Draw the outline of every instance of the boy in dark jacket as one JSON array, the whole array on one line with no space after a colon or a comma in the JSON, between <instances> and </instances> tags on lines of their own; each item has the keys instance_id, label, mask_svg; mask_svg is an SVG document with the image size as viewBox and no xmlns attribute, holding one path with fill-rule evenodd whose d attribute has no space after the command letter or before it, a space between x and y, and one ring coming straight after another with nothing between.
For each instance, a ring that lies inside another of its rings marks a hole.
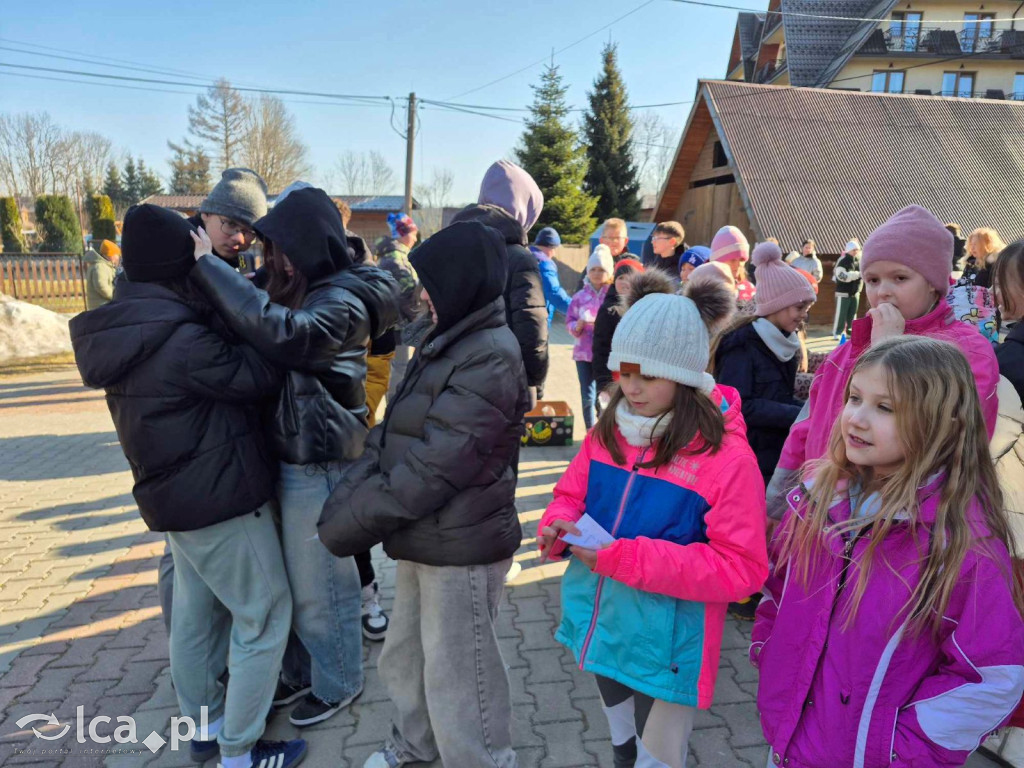
<instances>
[{"instance_id":1,"label":"boy in dark jacket","mask_svg":"<svg viewBox=\"0 0 1024 768\"><path fill-rule=\"evenodd\" d=\"M467 768L517 765L512 747L510 689L494 629L504 576L522 539L514 502L516 480L511 466L521 437L521 421L528 404L525 374L517 340L507 325L503 297L508 258L501 234L474 221L450 225L426 241L412 256L435 325L410 364L405 384L380 424L371 431L364 457L351 465L325 505L319 527L320 540L337 556L349 556L383 540L386 553L397 560L395 608L378 669L398 710L391 740L365 763L366 768L391 768L413 760L431 761L440 756L445 765Z\"/></svg>"},{"instance_id":2,"label":"boy in dark jacket","mask_svg":"<svg viewBox=\"0 0 1024 768\"><path fill-rule=\"evenodd\" d=\"M200 723L203 706L208 708L209 729L192 741L192 756L198 763L220 754L225 768L246 768L266 762L283 767L295 765L305 755L305 742L260 742L290 627L292 603L277 532L270 507L276 466L264 442L256 407L258 400L276 395L282 376L249 347L230 345L210 329L213 312L187 279L194 263L191 225L175 213L154 205L132 207L125 217L122 261L126 280L119 282L113 302L71 320L72 343L83 380L88 386L104 388L111 415L135 481L132 494L149 529L167 533L176 566L170 645L172 677L183 714ZM231 673L228 687L222 683L225 670Z\"/></svg>"}]
</instances>

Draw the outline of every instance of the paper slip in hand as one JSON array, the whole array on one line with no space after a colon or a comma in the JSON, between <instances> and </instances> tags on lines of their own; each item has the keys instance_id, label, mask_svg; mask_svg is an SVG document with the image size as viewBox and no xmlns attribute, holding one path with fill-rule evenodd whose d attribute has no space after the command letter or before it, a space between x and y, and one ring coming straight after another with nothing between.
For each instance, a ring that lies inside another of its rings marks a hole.
<instances>
[{"instance_id":1,"label":"paper slip in hand","mask_svg":"<svg viewBox=\"0 0 1024 768\"><path fill-rule=\"evenodd\" d=\"M609 533L589 515L585 514L582 518L575 523L580 532L579 536L567 532L560 538L569 545L598 550L603 546L613 544L616 539Z\"/></svg>"}]
</instances>

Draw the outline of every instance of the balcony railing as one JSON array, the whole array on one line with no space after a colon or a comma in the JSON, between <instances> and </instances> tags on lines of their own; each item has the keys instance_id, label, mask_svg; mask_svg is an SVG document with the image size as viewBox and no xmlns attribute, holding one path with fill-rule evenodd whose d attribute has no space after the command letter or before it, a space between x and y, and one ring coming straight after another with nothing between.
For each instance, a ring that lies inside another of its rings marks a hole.
<instances>
[{"instance_id":1,"label":"balcony railing","mask_svg":"<svg viewBox=\"0 0 1024 768\"><path fill-rule=\"evenodd\" d=\"M764 26L762 36L767 37L772 32L781 24L783 17L780 12L767 12Z\"/></svg>"},{"instance_id":2,"label":"balcony railing","mask_svg":"<svg viewBox=\"0 0 1024 768\"><path fill-rule=\"evenodd\" d=\"M752 81L754 83L764 83L768 82L778 75L786 68L787 64L785 58L774 62L768 62L755 72Z\"/></svg>"},{"instance_id":3,"label":"balcony railing","mask_svg":"<svg viewBox=\"0 0 1024 768\"><path fill-rule=\"evenodd\" d=\"M896 53L922 53L940 56L957 56L965 54L990 54L1005 55L1016 58L1024 58L1024 30L997 30L986 36L981 36L982 28L972 25L959 30L943 28L905 25L875 30L857 53L864 55L882 55Z\"/></svg>"}]
</instances>

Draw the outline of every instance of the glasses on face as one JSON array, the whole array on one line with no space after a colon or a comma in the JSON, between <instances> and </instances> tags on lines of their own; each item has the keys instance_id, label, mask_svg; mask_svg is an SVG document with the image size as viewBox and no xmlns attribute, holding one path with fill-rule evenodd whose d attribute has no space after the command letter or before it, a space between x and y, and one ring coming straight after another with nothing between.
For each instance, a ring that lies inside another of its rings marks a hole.
<instances>
[{"instance_id":1,"label":"glasses on face","mask_svg":"<svg viewBox=\"0 0 1024 768\"><path fill-rule=\"evenodd\" d=\"M227 218L217 215L220 222L220 228L223 234L229 237L241 234L244 240L249 241L255 238L256 232L252 229Z\"/></svg>"},{"instance_id":2,"label":"glasses on face","mask_svg":"<svg viewBox=\"0 0 1024 768\"><path fill-rule=\"evenodd\" d=\"M668 236L654 236L650 239L653 241L657 240L661 241L669 240L674 239Z\"/></svg>"}]
</instances>

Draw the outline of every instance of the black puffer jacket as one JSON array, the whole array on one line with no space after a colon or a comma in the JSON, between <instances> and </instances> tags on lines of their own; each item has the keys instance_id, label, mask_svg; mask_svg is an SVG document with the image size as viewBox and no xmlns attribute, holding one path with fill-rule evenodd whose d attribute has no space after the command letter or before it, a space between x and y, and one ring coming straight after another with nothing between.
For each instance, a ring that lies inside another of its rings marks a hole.
<instances>
[{"instance_id":1,"label":"black puffer jacket","mask_svg":"<svg viewBox=\"0 0 1024 768\"><path fill-rule=\"evenodd\" d=\"M769 481L777 466L785 440L804 403L794 398L795 380L799 359L799 354L787 362L780 361L759 336L752 322L739 327L722 338L715 357L715 378L719 383L736 388L741 398L742 412L747 428L748 441L756 456L765 482Z\"/></svg>"},{"instance_id":2,"label":"black puffer jacket","mask_svg":"<svg viewBox=\"0 0 1024 768\"><path fill-rule=\"evenodd\" d=\"M529 387L542 387L547 376L549 366L547 309L537 260L527 248L528 242L526 233L517 221L500 208L490 205L473 205L462 210L453 218L452 222L476 221L495 229L504 237L508 260L508 276L503 292L506 309L506 319L519 344ZM466 268L479 269L479 265L470 265Z\"/></svg>"},{"instance_id":3,"label":"black puffer jacket","mask_svg":"<svg viewBox=\"0 0 1024 768\"><path fill-rule=\"evenodd\" d=\"M362 453L367 429L365 391L367 347L371 339L393 327L398 319L398 290L393 279L377 267L353 264L353 252L349 247L336 209L321 189L300 189L292 193L255 225L258 231L276 243L310 281L302 307L294 310L271 302L269 296L217 258L202 257L191 275L232 330L272 362L288 370L284 385L267 425L272 446L280 460L294 465L356 459Z\"/></svg>"},{"instance_id":4,"label":"black puffer jacket","mask_svg":"<svg viewBox=\"0 0 1024 768\"><path fill-rule=\"evenodd\" d=\"M256 402L277 394L283 377L251 347L230 345L208 327L213 317L211 309L157 284L122 281L117 286L114 302L71 319L70 328L77 363L85 385L103 389L122 448L134 476L133 494L146 525L153 531L193 531L251 512L272 497L278 464L265 445Z\"/></svg>"},{"instance_id":5,"label":"black puffer jacket","mask_svg":"<svg viewBox=\"0 0 1024 768\"><path fill-rule=\"evenodd\" d=\"M319 526L319 538L338 557L356 554L381 541L390 557L438 566L488 564L510 557L521 544L521 530L514 505L516 481L511 465L522 435L521 421L528 403L524 371L517 341L507 326L502 292L507 257L499 234L476 223L455 224L427 240L413 256L414 265L438 313L439 323L415 355L394 403L390 403L384 422L372 430L363 458L352 464L324 507Z\"/></svg>"},{"instance_id":6,"label":"black puffer jacket","mask_svg":"<svg viewBox=\"0 0 1024 768\"><path fill-rule=\"evenodd\" d=\"M1024 322L1018 321L1016 325L1010 330L1003 343L995 347L995 352L999 367L999 373L1011 382L1024 402Z\"/></svg>"}]
</instances>

